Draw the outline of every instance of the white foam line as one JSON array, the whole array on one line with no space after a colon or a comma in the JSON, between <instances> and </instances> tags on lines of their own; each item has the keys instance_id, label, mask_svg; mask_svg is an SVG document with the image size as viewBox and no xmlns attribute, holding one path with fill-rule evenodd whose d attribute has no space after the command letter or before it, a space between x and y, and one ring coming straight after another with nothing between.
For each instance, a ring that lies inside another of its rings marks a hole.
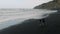
<instances>
[{"instance_id":1,"label":"white foam line","mask_svg":"<svg viewBox=\"0 0 60 34\"><path fill-rule=\"evenodd\" d=\"M51 10L38 10L38 11L32 10L32 11L25 11L25 12L20 11L20 12L17 12L17 11L15 12L14 11L11 11L11 12L10 11L6 11L4 12L4 11L3 12L1 11L0 12L2 12L2 13L0 13L1 16L0 16L0 29L2 29L15 24L17 24L17 22L12 24L12 22L11 21L14 21L15 19L18 20L20 22L24 21L24 20L27 20L27 19L41 19L44 18L48 16L48 14L50 14L58 11L51 11ZM44 14L47 14L46 16L43 16ZM11 23L9 24L10 21ZM2 13L4 13L3 15ZM22 20L20 20L21 18ZM8 23L6 23L7 21ZM11 20L11 21L8 20ZM8 25L8 26L5 25ZM7 13L7 12L9 12ZM19 19L19 20L18 19ZM9 21L9 22L8 21ZM8 25L9 24L9 25ZM4 27L3 27L4 26Z\"/></svg>"}]
</instances>

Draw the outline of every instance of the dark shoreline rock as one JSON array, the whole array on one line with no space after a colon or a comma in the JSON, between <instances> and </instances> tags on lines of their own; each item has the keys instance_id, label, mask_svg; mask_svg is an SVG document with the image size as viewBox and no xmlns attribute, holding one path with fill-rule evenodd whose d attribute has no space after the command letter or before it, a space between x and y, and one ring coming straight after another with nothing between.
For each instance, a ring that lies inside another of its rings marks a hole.
<instances>
[{"instance_id":1,"label":"dark shoreline rock","mask_svg":"<svg viewBox=\"0 0 60 34\"><path fill-rule=\"evenodd\" d=\"M43 5L39 5L35 7L33 8L35 9L51 9L49 10L54 9L59 9L60 7L60 0L54 0L52 1L51 1L47 3L41 4Z\"/></svg>"}]
</instances>

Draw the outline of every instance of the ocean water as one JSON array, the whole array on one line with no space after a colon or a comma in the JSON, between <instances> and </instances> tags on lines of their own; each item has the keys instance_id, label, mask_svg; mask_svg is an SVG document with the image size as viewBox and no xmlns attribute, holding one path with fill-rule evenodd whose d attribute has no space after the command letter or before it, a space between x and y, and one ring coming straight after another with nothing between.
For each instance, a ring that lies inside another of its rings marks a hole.
<instances>
[{"instance_id":1,"label":"ocean water","mask_svg":"<svg viewBox=\"0 0 60 34\"><path fill-rule=\"evenodd\" d=\"M52 10L40 9L0 9L0 30L10 26L15 25L21 23L26 20L31 19L40 19L48 17L50 13L51 14L57 12L56 10Z\"/></svg>"}]
</instances>

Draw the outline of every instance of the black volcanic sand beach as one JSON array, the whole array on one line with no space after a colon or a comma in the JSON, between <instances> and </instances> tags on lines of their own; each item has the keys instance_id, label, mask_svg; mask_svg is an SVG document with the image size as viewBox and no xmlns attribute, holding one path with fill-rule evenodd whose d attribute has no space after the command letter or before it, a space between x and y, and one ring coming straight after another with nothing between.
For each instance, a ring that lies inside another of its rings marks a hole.
<instances>
[{"instance_id":1,"label":"black volcanic sand beach","mask_svg":"<svg viewBox=\"0 0 60 34\"><path fill-rule=\"evenodd\" d=\"M46 29L46 27L40 25L40 20L38 19L30 19L25 21L21 24L20 24L13 26L7 28L0 31L0 34L35 34L44 32ZM45 29L43 32L44 27Z\"/></svg>"},{"instance_id":2,"label":"black volcanic sand beach","mask_svg":"<svg viewBox=\"0 0 60 34\"><path fill-rule=\"evenodd\" d=\"M48 24L48 32L45 34L55 34L59 33L60 34L60 10L58 10L58 12L50 15L47 19L45 19Z\"/></svg>"},{"instance_id":3,"label":"black volcanic sand beach","mask_svg":"<svg viewBox=\"0 0 60 34\"><path fill-rule=\"evenodd\" d=\"M4 29L2 30L0 30L0 34L55 34L59 33L60 34L60 12L56 12L58 13L50 14L51 15L46 18L40 19L30 19L23 22L22 23L22 24L15 25Z\"/></svg>"}]
</instances>

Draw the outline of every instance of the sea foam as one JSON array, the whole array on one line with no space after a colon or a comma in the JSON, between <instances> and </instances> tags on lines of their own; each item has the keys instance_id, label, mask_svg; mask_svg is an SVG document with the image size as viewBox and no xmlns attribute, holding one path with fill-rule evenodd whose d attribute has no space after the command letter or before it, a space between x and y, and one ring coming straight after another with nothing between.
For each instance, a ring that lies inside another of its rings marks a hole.
<instances>
[{"instance_id":1,"label":"sea foam","mask_svg":"<svg viewBox=\"0 0 60 34\"><path fill-rule=\"evenodd\" d=\"M40 19L48 17L50 13L51 14L57 12L56 10L48 10L42 9L44 10L40 9L30 9L26 10L28 9L22 10L24 9L19 10L13 9L15 10L10 10L4 9L6 10L0 10L0 30L7 27L18 24L18 23L22 23L24 20L33 19ZM45 15L45 16L44 17L44 15Z\"/></svg>"}]
</instances>

